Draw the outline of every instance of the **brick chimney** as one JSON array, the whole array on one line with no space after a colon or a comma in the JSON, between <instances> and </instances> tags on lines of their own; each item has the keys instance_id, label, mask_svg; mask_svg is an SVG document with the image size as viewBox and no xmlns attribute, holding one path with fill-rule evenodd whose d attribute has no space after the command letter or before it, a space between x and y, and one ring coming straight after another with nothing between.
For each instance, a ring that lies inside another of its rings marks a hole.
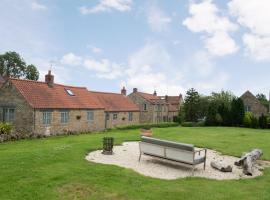
<instances>
[{"instance_id":1,"label":"brick chimney","mask_svg":"<svg viewBox=\"0 0 270 200\"><path fill-rule=\"evenodd\" d=\"M133 93L139 92L138 91L138 89L137 88L133 88Z\"/></svg>"},{"instance_id":2,"label":"brick chimney","mask_svg":"<svg viewBox=\"0 0 270 200\"><path fill-rule=\"evenodd\" d=\"M165 95L165 101L168 102L168 95Z\"/></svg>"},{"instance_id":3,"label":"brick chimney","mask_svg":"<svg viewBox=\"0 0 270 200\"><path fill-rule=\"evenodd\" d=\"M157 95L156 89L153 94L154 96L158 96Z\"/></svg>"},{"instance_id":4,"label":"brick chimney","mask_svg":"<svg viewBox=\"0 0 270 200\"><path fill-rule=\"evenodd\" d=\"M45 81L51 88L53 86L54 82L54 77L51 73L51 69L50 71L49 69L48 74L45 75Z\"/></svg>"},{"instance_id":5,"label":"brick chimney","mask_svg":"<svg viewBox=\"0 0 270 200\"><path fill-rule=\"evenodd\" d=\"M125 87L123 85L123 88L121 90L121 94L125 96L126 96L127 91Z\"/></svg>"}]
</instances>

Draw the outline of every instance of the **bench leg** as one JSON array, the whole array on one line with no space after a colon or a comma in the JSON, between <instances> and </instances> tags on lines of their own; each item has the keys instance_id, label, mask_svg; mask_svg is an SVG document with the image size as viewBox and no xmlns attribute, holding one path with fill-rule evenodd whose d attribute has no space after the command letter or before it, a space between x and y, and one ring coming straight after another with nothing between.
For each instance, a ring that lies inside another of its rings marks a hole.
<instances>
[{"instance_id":1,"label":"bench leg","mask_svg":"<svg viewBox=\"0 0 270 200\"><path fill-rule=\"evenodd\" d=\"M139 157L138 161L140 162L141 156L141 151Z\"/></svg>"},{"instance_id":2,"label":"bench leg","mask_svg":"<svg viewBox=\"0 0 270 200\"><path fill-rule=\"evenodd\" d=\"M204 171L206 167L206 159L205 157L204 166Z\"/></svg>"}]
</instances>

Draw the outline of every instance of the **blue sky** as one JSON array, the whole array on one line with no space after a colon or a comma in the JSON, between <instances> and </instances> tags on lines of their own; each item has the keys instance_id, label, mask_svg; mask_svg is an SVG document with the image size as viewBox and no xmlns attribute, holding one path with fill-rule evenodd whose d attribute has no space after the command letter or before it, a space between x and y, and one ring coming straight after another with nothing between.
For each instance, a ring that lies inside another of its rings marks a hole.
<instances>
[{"instance_id":1,"label":"blue sky","mask_svg":"<svg viewBox=\"0 0 270 200\"><path fill-rule=\"evenodd\" d=\"M134 86L143 91L152 93L156 88L158 94L178 95L185 92L188 88L195 87L200 93L207 94L213 91L230 90L239 96L248 89L255 93L262 92L267 94L270 89L269 77L270 71L270 23L270 0L231 0L227 1L217 0L175 0L165 1L151 0L147 1L139 0L35 0L0 0L0 54L9 51L17 51L29 63L35 64L41 72L41 81L53 62L52 70L55 75L55 82L72 85L85 86L92 90L119 92L122 86L126 86L129 93Z\"/></svg>"}]
</instances>

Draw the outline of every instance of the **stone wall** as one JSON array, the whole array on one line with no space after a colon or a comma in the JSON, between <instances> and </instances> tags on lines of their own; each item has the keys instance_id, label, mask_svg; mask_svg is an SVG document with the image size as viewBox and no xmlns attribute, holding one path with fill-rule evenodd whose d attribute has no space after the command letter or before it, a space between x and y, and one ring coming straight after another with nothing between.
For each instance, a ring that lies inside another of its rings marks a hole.
<instances>
[{"instance_id":1,"label":"stone wall","mask_svg":"<svg viewBox=\"0 0 270 200\"><path fill-rule=\"evenodd\" d=\"M168 117L168 109L167 105L161 105L161 109L159 110L158 111L158 106L151 103L135 93L131 93L131 94L127 96L136 104L137 104L140 110L140 114L139 119L140 117L140 123L158 123L162 122L167 121ZM144 108L144 104L148 105L147 106L147 110L145 112Z\"/></svg>"},{"instance_id":2,"label":"stone wall","mask_svg":"<svg viewBox=\"0 0 270 200\"><path fill-rule=\"evenodd\" d=\"M61 123L61 110L57 109L53 109L55 110L46 110L47 111L51 111L52 113L51 125L44 125L43 122L43 112L44 110L35 110L35 125L34 129L35 133L42 134L48 134L48 131L51 135L52 134L68 132L80 132L97 131L101 131L105 129L105 117L104 110L93 110L94 114L94 120L92 121L88 121L87 118L87 111L89 111L90 110L75 109L71 109L67 110L69 113L69 119L67 123Z\"/></svg>"},{"instance_id":3,"label":"stone wall","mask_svg":"<svg viewBox=\"0 0 270 200\"><path fill-rule=\"evenodd\" d=\"M106 120L106 128L112 128L118 126L125 126L135 124L139 124L139 117L140 113L138 112L131 112L133 113L133 117L132 121L129 121L129 112L106 112L109 116L108 120ZM113 118L113 114L115 113L117 114L117 118L115 121Z\"/></svg>"},{"instance_id":4,"label":"stone wall","mask_svg":"<svg viewBox=\"0 0 270 200\"><path fill-rule=\"evenodd\" d=\"M7 82L4 86L0 88L0 120L2 123L3 119L3 107L11 107L15 109L14 120L13 124L14 130L14 131L25 134L31 134L33 130L33 125L34 117L33 113L34 113L32 108L17 89L9 82Z\"/></svg>"}]
</instances>

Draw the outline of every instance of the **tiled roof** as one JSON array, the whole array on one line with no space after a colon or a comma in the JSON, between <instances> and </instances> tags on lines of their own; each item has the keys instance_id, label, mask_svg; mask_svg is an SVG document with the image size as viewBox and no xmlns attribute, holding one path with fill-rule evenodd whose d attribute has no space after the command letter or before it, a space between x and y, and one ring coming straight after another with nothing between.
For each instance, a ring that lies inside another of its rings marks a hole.
<instances>
[{"instance_id":1,"label":"tiled roof","mask_svg":"<svg viewBox=\"0 0 270 200\"><path fill-rule=\"evenodd\" d=\"M166 104L165 99L163 99L159 97L152 94L140 92L136 92L136 93L148 101L152 103L155 103Z\"/></svg>"},{"instance_id":2,"label":"tiled roof","mask_svg":"<svg viewBox=\"0 0 270 200\"><path fill-rule=\"evenodd\" d=\"M70 109L95 109L104 108L95 98L85 87L78 87L68 86L57 84L53 84L53 87L48 86L48 84L44 82L25 80L15 79L11 78L10 80L12 83L19 91L24 97L29 104L34 108L38 108L43 109L41 108ZM67 93L67 89L71 90L75 94L72 96Z\"/></svg>"},{"instance_id":3,"label":"tiled roof","mask_svg":"<svg viewBox=\"0 0 270 200\"><path fill-rule=\"evenodd\" d=\"M98 99L102 106L104 106L106 111L139 111L139 109L136 104L133 103L128 97L121 94L114 93L98 92L91 91L92 94Z\"/></svg>"},{"instance_id":4,"label":"tiled roof","mask_svg":"<svg viewBox=\"0 0 270 200\"><path fill-rule=\"evenodd\" d=\"M169 105L168 109L170 110L168 111L172 111L175 112L179 110L180 103L182 102L182 97L181 95L179 96L166 96L168 97L164 96L163 96L159 98L164 98L166 99L167 97L167 102Z\"/></svg>"}]
</instances>

